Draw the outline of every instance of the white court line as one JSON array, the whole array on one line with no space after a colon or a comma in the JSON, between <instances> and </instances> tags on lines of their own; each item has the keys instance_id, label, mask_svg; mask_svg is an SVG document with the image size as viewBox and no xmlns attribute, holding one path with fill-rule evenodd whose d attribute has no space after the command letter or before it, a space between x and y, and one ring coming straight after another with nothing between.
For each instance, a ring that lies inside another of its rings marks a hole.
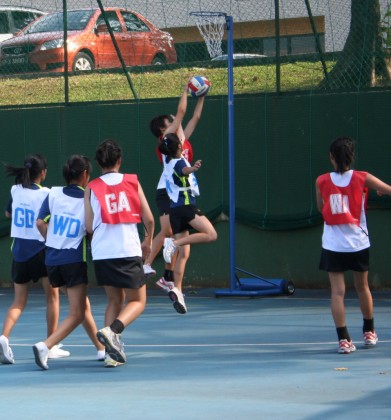
<instances>
[{"instance_id":1,"label":"white court line","mask_svg":"<svg viewBox=\"0 0 391 420\"><path fill-rule=\"evenodd\" d=\"M185 348L214 347L274 347L287 346L320 345L336 345L336 340L331 342L310 342L288 343L256 343L218 344L151 344L133 344L125 345L125 347L134 348L160 348L181 347ZM63 348L74 347L95 347L91 344L63 344ZM10 343L11 347L29 347L34 344L16 344ZM379 340L378 343L391 343L391 340Z\"/></svg>"}]
</instances>

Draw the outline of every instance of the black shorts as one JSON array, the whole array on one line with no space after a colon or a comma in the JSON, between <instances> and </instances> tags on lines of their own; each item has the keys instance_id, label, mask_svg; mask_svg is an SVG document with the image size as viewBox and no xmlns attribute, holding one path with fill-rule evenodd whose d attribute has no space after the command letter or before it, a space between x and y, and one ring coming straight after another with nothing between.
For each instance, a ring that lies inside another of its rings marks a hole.
<instances>
[{"instance_id":1,"label":"black shorts","mask_svg":"<svg viewBox=\"0 0 391 420\"><path fill-rule=\"evenodd\" d=\"M87 262L80 262L76 263L73 263L55 266L47 266L47 270L50 283L54 288L59 287L65 286L69 288L82 284L88 284L87 266Z\"/></svg>"},{"instance_id":2,"label":"black shorts","mask_svg":"<svg viewBox=\"0 0 391 420\"><path fill-rule=\"evenodd\" d=\"M319 266L319 269L329 272L343 272L351 270L358 272L364 272L369 270L369 248L360 251L354 252L337 252L326 250L322 248Z\"/></svg>"},{"instance_id":3,"label":"black shorts","mask_svg":"<svg viewBox=\"0 0 391 420\"><path fill-rule=\"evenodd\" d=\"M12 279L14 283L19 284L24 284L30 281L36 282L43 277L47 277L47 271L45 263L45 251L43 250L37 254L33 257L27 261L23 262L17 262L13 259L12 266Z\"/></svg>"},{"instance_id":4,"label":"black shorts","mask_svg":"<svg viewBox=\"0 0 391 420\"><path fill-rule=\"evenodd\" d=\"M163 189L157 189L155 199L157 207L159 211L159 216L168 215L170 210L170 199L165 188Z\"/></svg>"},{"instance_id":5,"label":"black shorts","mask_svg":"<svg viewBox=\"0 0 391 420\"><path fill-rule=\"evenodd\" d=\"M170 208L170 222L173 234L175 234L190 230L192 228L189 223L191 221L195 218L196 215L203 216L203 214L200 209L192 205L184 205L182 206Z\"/></svg>"},{"instance_id":6,"label":"black shorts","mask_svg":"<svg viewBox=\"0 0 391 420\"><path fill-rule=\"evenodd\" d=\"M126 258L122 258L98 260L94 260L94 265L97 284L100 286L110 286L120 288L138 289L147 283L143 268L143 262L141 257L128 257Z\"/></svg>"}]
</instances>

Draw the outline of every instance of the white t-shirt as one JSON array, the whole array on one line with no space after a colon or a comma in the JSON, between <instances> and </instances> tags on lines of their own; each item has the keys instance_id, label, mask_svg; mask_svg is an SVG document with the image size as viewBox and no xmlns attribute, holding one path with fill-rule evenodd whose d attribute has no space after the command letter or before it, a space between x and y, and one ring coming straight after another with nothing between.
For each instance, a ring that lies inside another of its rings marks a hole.
<instances>
[{"instance_id":1,"label":"white t-shirt","mask_svg":"<svg viewBox=\"0 0 391 420\"><path fill-rule=\"evenodd\" d=\"M369 239L364 206L365 204L363 199L360 218L360 226L352 224L332 225L328 225L324 222L324 227L322 239L322 247L327 250L338 252L356 252L370 247L370 243ZM331 179L334 184L341 187L345 187L349 185L353 173L352 169L342 174L334 172L331 173Z\"/></svg>"},{"instance_id":2,"label":"white t-shirt","mask_svg":"<svg viewBox=\"0 0 391 420\"><path fill-rule=\"evenodd\" d=\"M93 224L93 235L91 245L93 260L120 258L142 256L141 245L136 223L107 224L102 222L101 213L101 207L99 201L91 189L91 205L94 213ZM115 185L122 182L123 174L117 173L109 173L99 177L108 185Z\"/></svg>"}]
</instances>

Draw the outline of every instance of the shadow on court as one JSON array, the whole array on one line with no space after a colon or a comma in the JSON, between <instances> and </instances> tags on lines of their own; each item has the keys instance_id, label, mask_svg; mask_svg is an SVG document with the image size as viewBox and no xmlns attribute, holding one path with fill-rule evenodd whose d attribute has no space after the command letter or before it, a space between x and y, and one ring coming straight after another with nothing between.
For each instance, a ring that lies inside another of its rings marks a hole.
<instances>
[{"instance_id":1,"label":"shadow on court","mask_svg":"<svg viewBox=\"0 0 391 420\"><path fill-rule=\"evenodd\" d=\"M347 322L358 351L348 355L337 355L337 342L329 307L329 292L300 290L290 297L282 296L255 298L214 298L213 290L187 291L188 315L178 315L169 300L161 291L150 290L146 311L134 324L126 329L122 337L126 345L128 364L113 369L103 368L103 362L95 361L96 351L81 326L62 342L65 348L71 352L70 358L49 360L49 371L43 371L36 366L31 346L45 338L46 331L44 295L41 289L33 289L26 309L15 328L10 340L16 363L12 365L0 365L0 404L1 418L16 419L32 419L45 418L68 419L124 418L141 419L338 419L390 418L391 366L390 362L391 332L389 320L391 293L374 293L375 321L380 343L374 348L365 348L361 339L361 314L353 291L346 298ZM90 299L98 327L102 327L106 300L103 290L90 289ZM2 288L0 292L0 323L13 299L13 290ZM66 299L62 296L62 319L67 309Z\"/></svg>"}]
</instances>

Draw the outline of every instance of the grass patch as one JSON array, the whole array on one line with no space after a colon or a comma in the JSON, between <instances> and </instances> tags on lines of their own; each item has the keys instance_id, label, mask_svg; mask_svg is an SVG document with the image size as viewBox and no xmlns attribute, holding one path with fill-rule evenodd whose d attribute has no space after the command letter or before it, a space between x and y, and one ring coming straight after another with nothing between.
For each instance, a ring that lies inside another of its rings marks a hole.
<instances>
[{"instance_id":1,"label":"grass patch","mask_svg":"<svg viewBox=\"0 0 391 420\"><path fill-rule=\"evenodd\" d=\"M228 86L228 76L226 67L182 67L174 69L163 69L159 71L130 71L129 75L136 93L139 99L145 99L175 97L180 95L182 87L189 77L196 75L204 75L211 81L212 85L209 95L227 95ZM63 75L36 75L3 75L0 79L0 106L43 104L65 102L65 79ZM127 79L123 72L95 72L89 74L69 75L69 102L78 102L129 100L135 99ZM276 73L275 64L253 65L240 66L235 64L234 71L234 94L241 94L276 92ZM324 76L320 62L296 62L281 64L281 91L304 90L315 89ZM329 61L328 65L329 71L335 63Z\"/></svg>"}]
</instances>

